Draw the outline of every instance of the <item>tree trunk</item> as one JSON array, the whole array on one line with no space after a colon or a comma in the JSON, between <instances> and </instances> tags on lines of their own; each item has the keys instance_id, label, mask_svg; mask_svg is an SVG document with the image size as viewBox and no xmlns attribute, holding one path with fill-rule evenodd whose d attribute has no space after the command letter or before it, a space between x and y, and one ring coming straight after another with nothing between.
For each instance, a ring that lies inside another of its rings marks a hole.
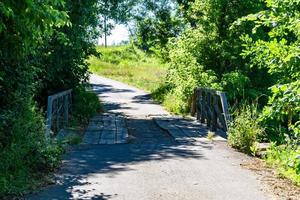
<instances>
[{"instance_id":1,"label":"tree trunk","mask_svg":"<svg viewBox=\"0 0 300 200\"><path fill-rule=\"evenodd\" d=\"M105 44L105 48L107 48L107 18L108 17L104 16L104 30Z\"/></svg>"}]
</instances>

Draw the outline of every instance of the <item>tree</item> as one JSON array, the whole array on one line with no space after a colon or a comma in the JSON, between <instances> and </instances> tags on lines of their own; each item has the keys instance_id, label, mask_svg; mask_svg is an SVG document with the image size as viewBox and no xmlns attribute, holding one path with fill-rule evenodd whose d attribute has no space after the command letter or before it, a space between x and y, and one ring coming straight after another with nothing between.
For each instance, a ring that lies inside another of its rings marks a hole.
<instances>
[{"instance_id":1,"label":"tree","mask_svg":"<svg viewBox=\"0 0 300 200\"><path fill-rule=\"evenodd\" d=\"M64 8L69 15L71 26L67 25L54 29L54 34L50 37L44 37L45 44L38 49L40 53L36 60L36 67L40 68L40 69L37 79L39 82L39 90L35 97L43 108L46 105L47 97L55 93L68 89L73 88L87 81L89 77L87 59L91 55L95 55L97 54L95 46L99 33L97 29L98 25L98 17L99 13L98 0L82 1L78 1L66 0L66 5Z\"/></svg>"},{"instance_id":2,"label":"tree","mask_svg":"<svg viewBox=\"0 0 300 200\"><path fill-rule=\"evenodd\" d=\"M107 47L107 37L110 33L114 26L114 23L124 23L128 21L131 16L131 11L136 4L137 2L133 0L104 0L99 2L99 10L102 22L100 27L103 32L105 40L105 47Z\"/></svg>"},{"instance_id":3,"label":"tree","mask_svg":"<svg viewBox=\"0 0 300 200\"><path fill-rule=\"evenodd\" d=\"M260 69L268 71L269 74L277 77L271 89L272 94L269 100L269 106L265 108L264 113L265 122L269 124L268 133L271 134L275 132L278 137L279 127L286 127L283 132L287 132L300 140L300 84L300 28L300 0L270 0L266 2L267 8L257 13L249 15L241 19L236 23L241 24L244 22L251 22L255 25L253 29L254 36L246 35L242 37L245 43L245 48L242 55L249 58L252 67L258 66ZM258 34L260 30L266 31L268 37L262 37Z\"/></svg>"},{"instance_id":4,"label":"tree","mask_svg":"<svg viewBox=\"0 0 300 200\"><path fill-rule=\"evenodd\" d=\"M178 7L169 0L163 0L161 1L145 1L141 3L140 9L136 13L134 17L135 21L134 37L134 41L137 46L142 49L149 52L155 52L159 56L166 59L166 47L169 39L173 37L177 37L182 30L183 26L180 19L176 16L176 12L172 12L173 9Z\"/></svg>"},{"instance_id":5,"label":"tree","mask_svg":"<svg viewBox=\"0 0 300 200\"><path fill-rule=\"evenodd\" d=\"M31 173L47 169L51 163L44 162L46 157L45 152L47 151L44 134L44 121L32 98L35 93L37 82L36 77L40 70L34 63L39 53L38 48L44 45L44 38L51 37L54 32L53 28L58 28L64 26L68 23L68 17L66 12L60 9L64 7L64 1L60 0L53 1L49 0L40 1L36 0L18 1L10 0L0 1L0 164L0 199L8 193L21 191L25 188L24 183L29 184L33 174ZM43 168L40 167L43 162Z\"/></svg>"},{"instance_id":6,"label":"tree","mask_svg":"<svg viewBox=\"0 0 300 200\"><path fill-rule=\"evenodd\" d=\"M272 85L272 79L266 71L255 68L249 68L248 61L241 56L243 40L238 38L244 33L251 33L253 25L246 23L240 27L232 27L233 23L242 16L261 10L264 5L260 0L254 1L216 0L196 0L194 1L181 1L179 9L186 5L184 15L185 21L189 21L193 24L189 23L179 37L171 38L168 43L167 47L169 54L169 68L167 78L167 84L171 86L168 96L178 98L178 107L173 110L188 110L189 99L195 87L208 87L221 90L228 92L229 99L232 104L237 103L244 99L254 99L266 91L269 85ZM264 80L266 84L260 84Z\"/></svg>"}]
</instances>

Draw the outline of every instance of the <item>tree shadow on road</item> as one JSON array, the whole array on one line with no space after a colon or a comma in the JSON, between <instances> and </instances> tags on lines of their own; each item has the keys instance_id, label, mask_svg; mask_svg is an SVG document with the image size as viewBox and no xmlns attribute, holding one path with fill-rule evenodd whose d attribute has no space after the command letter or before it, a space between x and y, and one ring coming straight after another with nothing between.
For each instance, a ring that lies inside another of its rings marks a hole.
<instances>
[{"instance_id":1,"label":"tree shadow on road","mask_svg":"<svg viewBox=\"0 0 300 200\"><path fill-rule=\"evenodd\" d=\"M117 89L111 86L112 85L100 84L90 84L91 87L93 92L95 92L97 94L103 94L108 92L109 93L125 93L123 92L129 93L133 93L136 91L129 89Z\"/></svg>"},{"instance_id":2,"label":"tree shadow on road","mask_svg":"<svg viewBox=\"0 0 300 200\"><path fill-rule=\"evenodd\" d=\"M97 179L97 176L105 175L106 178L112 179L117 178L120 174L135 170L132 165L155 161L165 161L172 159L183 161L187 159L208 159L203 155L203 150L209 150L213 148L212 144L208 142L198 142L196 149L194 143L189 142L181 143L176 142L168 133L158 127L154 121L150 118L144 117L134 118L128 116L127 123L130 136L129 143L125 144L111 145L81 145L75 148L64 156L62 168L56 177L56 185L49 186L42 191L29 197L29 199L41 199L45 200L64 199L94 199L105 200L117 197L120 194L105 194L99 189L101 184L101 178ZM94 84L92 87L94 93L105 95L108 93L134 93L134 90L126 89L116 89L109 85L99 84ZM121 110L127 108L125 104L106 102L104 106L107 112L118 112L122 114ZM154 104L149 95L141 95L133 98L134 103ZM91 179L96 180L92 182Z\"/></svg>"},{"instance_id":3,"label":"tree shadow on road","mask_svg":"<svg viewBox=\"0 0 300 200\"><path fill-rule=\"evenodd\" d=\"M119 195L117 194L104 194L96 189L98 184L101 184L101 178L99 183L90 183L87 177L93 177L101 174L105 174L111 178L116 178L121 173L133 170L130 166L136 164L144 162L165 160L172 159L180 159L184 160L193 158L198 159L206 159L201 152L201 150L189 148L189 144L179 144L166 133L159 128L151 119L137 119L131 118L127 121L132 140L127 144L111 145L81 145L65 155L63 166L57 178L57 184L49 187L37 194L30 197L29 199L101 199L110 199ZM209 149L213 147L210 144L205 142L199 145L203 148Z\"/></svg>"}]
</instances>

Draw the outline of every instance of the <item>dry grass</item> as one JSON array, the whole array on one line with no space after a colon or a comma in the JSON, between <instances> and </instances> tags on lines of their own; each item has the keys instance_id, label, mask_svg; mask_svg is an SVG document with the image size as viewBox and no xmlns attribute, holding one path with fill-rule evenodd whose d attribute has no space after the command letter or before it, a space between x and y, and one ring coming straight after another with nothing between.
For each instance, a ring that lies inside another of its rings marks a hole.
<instances>
[{"instance_id":1,"label":"dry grass","mask_svg":"<svg viewBox=\"0 0 300 200\"><path fill-rule=\"evenodd\" d=\"M276 169L269 167L263 160L256 158L254 158L240 165L245 168L255 172L258 175L259 179L264 186L264 190L269 193L271 193L274 195L274 199L283 200L283 199L288 200L299 200L300 198L300 188L295 185L289 180L279 175L276 171Z\"/></svg>"}]
</instances>

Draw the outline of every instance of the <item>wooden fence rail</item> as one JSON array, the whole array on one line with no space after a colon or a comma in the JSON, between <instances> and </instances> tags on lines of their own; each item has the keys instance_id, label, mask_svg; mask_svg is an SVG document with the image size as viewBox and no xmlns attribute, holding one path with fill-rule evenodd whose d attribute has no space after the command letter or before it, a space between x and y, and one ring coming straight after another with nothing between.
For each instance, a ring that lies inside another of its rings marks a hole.
<instances>
[{"instance_id":1,"label":"wooden fence rail","mask_svg":"<svg viewBox=\"0 0 300 200\"><path fill-rule=\"evenodd\" d=\"M226 132L228 129L228 123L231 119L231 117L229 113L229 109L227 100L226 93L214 90L202 88L198 88L196 89L195 89L192 101L191 112L192 116L196 116L198 120L202 123L206 123L208 126L212 131L217 131L215 130L220 129Z\"/></svg>"},{"instance_id":2,"label":"wooden fence rail","mask_svg":"<svg viewBox=\"0 0 300 200\"><path fill-rule=\"evenodd\" d=\"M62 92L48 97L47 113L46 138L50 138L53 133L57 133L68 124L69 120L69 115L71 111L72 105L72 90L69 90Z\"/></svg>"}]
</instances>

